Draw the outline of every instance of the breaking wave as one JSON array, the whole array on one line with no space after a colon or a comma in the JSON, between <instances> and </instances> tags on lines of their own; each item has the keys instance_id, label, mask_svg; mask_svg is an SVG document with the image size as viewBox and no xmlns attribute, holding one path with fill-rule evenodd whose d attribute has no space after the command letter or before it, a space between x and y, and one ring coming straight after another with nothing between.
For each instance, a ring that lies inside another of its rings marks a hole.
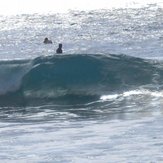
<instances>
[{"instance_id":1,"label":"breaking wave","mask_svg":"<svg viewBox=\"0 0 163 163\"><path fill-rule=\"evenodd\" d=\"M90 102L95 100L99 100L102 96L120 93L127 91L138 89L156 90L161 89L163 82L163 65L160 61L148 60L121 55L97 55L78 54L74 55L60 55L41 57L36 58L32 60L10 61L0 61L0 106L21 105L33 105L61 103L61 104L68 103L79 103Z\"/></svg>"}]
</instances>

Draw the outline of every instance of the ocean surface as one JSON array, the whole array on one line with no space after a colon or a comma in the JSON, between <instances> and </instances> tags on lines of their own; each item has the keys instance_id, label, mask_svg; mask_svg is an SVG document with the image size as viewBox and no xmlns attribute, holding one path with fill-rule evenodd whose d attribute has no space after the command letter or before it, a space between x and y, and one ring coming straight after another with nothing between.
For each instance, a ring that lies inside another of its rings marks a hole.
<instances>
[{"instance_id":1,"label":"ocean surface","mask_svg":"<svg viewBox=\"0 0 163 163\"><path fill-rule=\"evenodd\" d=\"M156 3L134 8L118 8L91 10L84 11L78 10L71 10L65 13L31 14L0 16L0 133L0 162L27 163L31 162L66 163L152 163L163 162L163 8ZM63 44L63 54L56 54L56 49L59 43ZM53 44L43 44L43 41L46 36L53 41Z\"/></svg>"}]
</instances>

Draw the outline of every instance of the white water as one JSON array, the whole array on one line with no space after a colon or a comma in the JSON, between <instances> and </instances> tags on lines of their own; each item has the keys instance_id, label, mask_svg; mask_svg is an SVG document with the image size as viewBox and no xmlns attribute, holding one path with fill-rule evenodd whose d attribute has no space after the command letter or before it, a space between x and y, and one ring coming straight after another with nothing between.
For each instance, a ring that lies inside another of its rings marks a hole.
<instances>
[{"instance_id":1,"label":"white water","mask_svg":"<svg viewBox=\"0 0 163 163\"><path fill-rule=\"evenodd\" d=\"M149 4L156 4L161 7L163 7L163 2L160 0L147 0L149 1L143 0L113 0L115 1L107 0L94 0L96 1L88 0L77 1L75 0L49 0L23 0L25 1L19 0L0 0L0 5L1 3L0 10L0 14L5 15L20 14L24 14L43 13L57 13L55 12L62 13L66 12L69 10L89 10L104 9L123 8L129 8L131 7L136 8L148 5Z\"/></svg>"},{"instance_id":2,"label":"white water","mask_svg":"<svg viewBox=\"0 0 163 163\"><path fill-rule=\"evenodd\" d=\"M162 58L163 48L162 40L163 42L163 34L163 13L162 8L155 4L141 8L112 9L107 10L81 11L71 11L67 13L53 14L41 15L37 14L31 15L5 16L1 16L0 19L0 59L7 59L34 58L41 55L54 55L59 42L62 42L64 53L102 53L123 54L146 58ZM53 41L53 45L44 45L43 41L46 36Z\"/></svg>"},{"instance_id":3,"label":"white water","mask_svg":"<svg viewBox=\"0 0 163 163\"><path fill-rule=\"evenodd\" d=\"M102 106L97 102L81 106L64 106L66 107L54 106L26 107L0 108L0 162L56 162L60 163L71 162L93 163L128 162L163 162L163 143L163 129L162 125L163 105L162 94L159 90L154 92L133 90L125 92L121 94L103 96ZM154 58L161 59L163 52L163 11L161 7L162 2L154 1L147 1L153 5L146 5L142 9L138 3L135 8L116 9L87 11L72 11L65 13L44 15L38 14L10 16L0 16L0 59L15 59L34 58L41 55L54 55L58 43L62 41L65 53L104 53L125 54L145 58ZM53 41L53 45L43 45L43 38L48 37ZM141 6L146 3L142 1ZM40 2L42 7L44 3ZM15 12L15 8L13 8L13 13ZM29 8L26 7L27 13ZM135 6L133 2L131 6ZM29 11L36 11L31 9Z\"/></svg>"},{"instance_id":4,"label":"white water","mask_svg":"<svg viewBox=\"0 0 163 163\"><path fill-rule=\"evenodd\" d=\"M156 119L152 118L145 118L137 120L126 120L98 121L94 120L90 121L75 121L75 122L64 121L58 123L54 121L53 122L39 123L7 123L1 123L1 151L0 156L2 162L56 162L60 163L69 162L94 162L96 163L101 162L105 163L112 162L163 162L162 151L162 141L163 137L162 134L163 127L159 124L163 123L161 116Z\"/></svg>"}]
</instances>

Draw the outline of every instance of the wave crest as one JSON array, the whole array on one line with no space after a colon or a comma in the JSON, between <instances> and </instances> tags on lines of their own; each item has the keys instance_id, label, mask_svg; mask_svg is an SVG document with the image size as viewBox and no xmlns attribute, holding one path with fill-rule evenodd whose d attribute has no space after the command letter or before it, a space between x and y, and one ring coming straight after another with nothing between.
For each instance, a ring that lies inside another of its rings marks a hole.
<instances>
[{"instance_id":1,"label":"wave crest","mask_svg":"<svg viewBox=\"0 0 163 163\"><path fill-rule=\"evenodd\" d=\"M20 61L1 63L0 64L1 69L0 74L0 81L1 85L0 90L0 104L2 105L5 103L9 104L10 102L5 101L14 101L15 104L20 103L29 104L34 103L39 104L40 102L45 103L54 103L58 101L62 103L67 102L77 103L99 99L103 95L107 94L111 94L115 92L120 92L144 86L151 88L162 84L163 71L161 63L155 63L151 61L138 58L130 57L123 55L107 55L109 56L101 55L56 55L58 56L39 57L31 61Z\"/></svg>"}]
</instances>

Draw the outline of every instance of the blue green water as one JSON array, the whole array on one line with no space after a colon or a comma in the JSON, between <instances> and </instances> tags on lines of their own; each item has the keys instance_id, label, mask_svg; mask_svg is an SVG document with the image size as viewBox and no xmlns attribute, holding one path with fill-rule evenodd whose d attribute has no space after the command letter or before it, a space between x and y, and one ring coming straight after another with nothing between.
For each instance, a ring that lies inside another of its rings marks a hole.
<instances>
[{"instance_id":1,"label":"blue green water","mask_svg":"<svg viewBox=\"0 0 163 163\"><path fill-rule=\"evenodd\" d=\"M78 162L86 163L135 162L162 162L163 141L162 123L163 109L163 65L162 56L163 12L161 7L156 4L152 4L139 8L128 8L110 9L86 11L71 11L67 13L43 15L39 14L7 16L0 16L0 34L1 38L0 43L0 162L53 162L57 163ZM61 41L63 45L63 54L59 55L55 54L55 50ZM42 44L45 37L47 37L53 41L53 44L46 45Z\"/></svg>"}]
</instances>

